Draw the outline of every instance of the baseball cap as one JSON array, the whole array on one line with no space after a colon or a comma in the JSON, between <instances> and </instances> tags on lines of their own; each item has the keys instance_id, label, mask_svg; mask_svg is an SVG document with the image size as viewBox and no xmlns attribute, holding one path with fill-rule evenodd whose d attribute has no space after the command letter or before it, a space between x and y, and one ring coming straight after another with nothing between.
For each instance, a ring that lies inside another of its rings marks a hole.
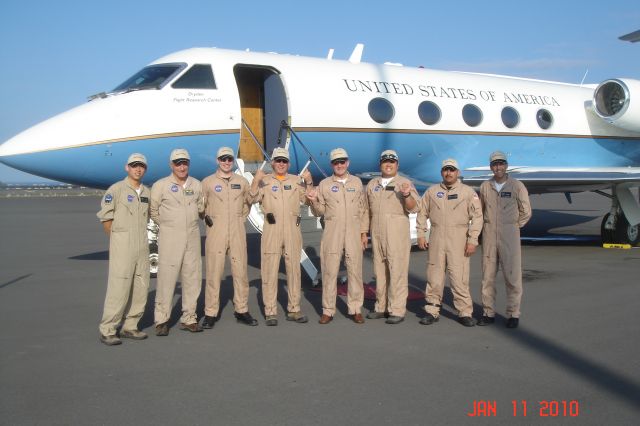
<instances>
[{"instance_id":1,"label":"baseball cap","mask_svg":"<svg viewBox=\"0 0 640 426\"><path fill-rule=\"evenodd\" d=\"M506 154L501 151L496 151L490 154L490 164L496 161L505 161L506 163L507 159Z\"/></svg>"},{"instance_id":2,"label":"baseball cap","mask_svg":"<svg viewBox=\"0 0 640 426\"><path fill-rule=\"evenodd\" d=\"M139 153L134 153L129 156L129 157L127 161L127 165L130 165L136 163L141 163L147 166L147 162L146 158L143 154Z\"/></svg>"},{"instance_id":3,"label":"baseball cap","mask_svg":"<svg viewBox=\"0 0 640 426\"><path fill-rule=\"evenodd\" d=\"M170 161L185 160L190 160L190 157L188 151L184 149L179 148L181 149L174 149L171 153L170 157Z\"/></svg>"},{"instance_id":4,"label":"baseball cap","mask_svg":"<svg viewBox=\"0 0 640 426\"><path fill-rule=\"evenodd\" d=\"M274 160L277 158L283 158L289 160L289 153L287 149L280 147L278 147L273 150L272 155L272 159Z\"/></svg>"},{"instance_id":5,"label":"baseball cap","mask_svg":"<svg viewBox=\"0 0 640 426\"><path fill-rule=\"evenodd\" d=\"M387 160L391 160L398 161L398 156L395 150L386 150L381 153L380 160L380 162Z\"/></svg>"},{"instance_id":6,"label":"baseball cap","mask_svg":"<svg viewBox=\"0 0 640 426\"><path fill-rule=\"evenodd\" d=\"M343 159L348 159L348 155L346 151L342 148L335 148L337 149L333 149L330 153L330 161L333 162L334 160Z\"/></svg>"},{"instance_id":7,"label":"baseball cap","mask_svg":"<svg viewBox=\"0 0 640 426\"><path fill-rule=\"evenodd\" d=\"M222 147L217 151L217 155L216 158L219 158L227 156L234 157L235 157L233 149L232 149L229 147Z\"/></svg>"},{"instance_id":8,"label":"baseball cap","mask_svg":"<svg viewBox=\"0 0 640 426\"><path fill-rule=\"evenodd\" d=\"M451 167L452 167L456 169L460 169L459 168L457 161L454 159L448 158L450 159L445 159L442 163L442 167L440 168Z\"/></svg>"}]
</instances>

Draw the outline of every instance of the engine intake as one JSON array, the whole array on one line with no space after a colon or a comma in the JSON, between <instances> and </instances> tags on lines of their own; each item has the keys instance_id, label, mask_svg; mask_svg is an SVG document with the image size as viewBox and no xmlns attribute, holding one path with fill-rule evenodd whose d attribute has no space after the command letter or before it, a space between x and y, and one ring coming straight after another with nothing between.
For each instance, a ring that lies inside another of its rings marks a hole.
<instances>
[{"instance_id":1,"label":"engine intake","mask_svg":"<svg viewBox=\"0 0 640 426\"><path fill-rule=\"evenodd\" d=\"M607 122L615 126L629 131L640 132L640 90L640 81L631 79L611 79L600 83L594 92L593 103L596 114ZM632 91L634 100L632 103Z\"/></svg>"}]
</instances>

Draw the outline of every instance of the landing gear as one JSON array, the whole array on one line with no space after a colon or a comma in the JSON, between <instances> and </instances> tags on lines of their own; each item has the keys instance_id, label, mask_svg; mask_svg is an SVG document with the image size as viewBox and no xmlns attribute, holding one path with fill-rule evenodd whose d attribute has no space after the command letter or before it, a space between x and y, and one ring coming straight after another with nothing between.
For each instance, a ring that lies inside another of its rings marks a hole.
<instances>
[{"instance_id":1,"label":"landing gear","mask_svg":"<svg viewBox=\"0 0 640 426\"><path fill-rule=\"evenodd\" d=\"M601 226L601 233L602 243L625 244L636 245L640 244L640 226L638 225L631 226L622 212L620 212L613 216L609 212L603 218Z\"/></svg>"}]
</instances>

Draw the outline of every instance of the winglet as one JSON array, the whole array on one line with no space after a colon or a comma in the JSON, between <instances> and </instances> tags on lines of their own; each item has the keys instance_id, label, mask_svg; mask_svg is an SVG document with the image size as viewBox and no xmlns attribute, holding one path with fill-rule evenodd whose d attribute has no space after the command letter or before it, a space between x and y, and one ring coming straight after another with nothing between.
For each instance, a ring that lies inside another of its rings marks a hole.
<instances>
[{"instance_id":1,"label":"winglet","mask_svg":"<svg viewBox=\"0 0 640 426\"><path fill-rule=\"evenodd\" d=\"M364 46L365 45L361 43L357 43L349 59L349 62L354 63L360 63L362 57Z\"/></svg>"}]
</instances>

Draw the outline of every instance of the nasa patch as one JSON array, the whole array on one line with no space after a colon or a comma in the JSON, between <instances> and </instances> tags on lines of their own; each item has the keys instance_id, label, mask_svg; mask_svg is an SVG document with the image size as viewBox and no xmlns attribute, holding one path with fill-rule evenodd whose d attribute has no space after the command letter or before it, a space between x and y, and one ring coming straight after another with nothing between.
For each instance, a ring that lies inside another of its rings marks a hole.
<instances>
[{"instance_id":1,"label":"nasa patch","mask_svg":"<svg viewBox=\"0 0 640 426\"><path fill-rule=\"evenodd\" d=\"M132 195L128 195L127 198L128 202L132 202L134 200L134 196Z\"/></svg>"},{"instance_id":2,"label":"nasa patch","mask_svg":"<svg viewBox=\"0 0 640 426\"><path fill-rule=\"evenodd\" d=\"M170 187L170 190L175 193L178 192L178 186L174 184Z\"/></svg>"},{"instance_id":3,"label":"nasa patch","mask_svg":"<svg viewBox=\"0 0 640 426\"><path fill-rule=\"evenodd\" d=\"M375 192L379 192L381 188L380 184L379 186L378 184L374 189Z\"/></svg>"},{"instance_id":4,"label":"nasa patch","mask_svg":"<svg viewBox=\"0 0 640 426\"><path fill-rule=\"evenodd\" d=\"M331 187L331 191L335 193L338 192L339 189L338 186L335 185Z\"/></svg>"},{"instance_id":5,"label":"nasa patch","mask_svg":"<svg viewBox=\"0 0 640 426\"><path fill-rule=\"evenodd\" d=\"M445 194L443 193L445 192L437 192L436 196L438 197L436 198L443 198Z\"/></svg>"},{"instance_id":6,"label":"nasa patch","mask_svg":"<svg viewBox=\"0 0 640 426\"><path fill-rule=\"evenodd\" d=\"M220 185L216 185L215 188L215 192L221 192L222 190L222 186Z\"/></svg>"},{"instance_id":7,"label":"nasa patch","mask_svg":"<svg viewBox=\"0 0 640 426\"><path fill-rule=\"evenodd\" d=\"M106 194L104 198L104 200L106 204L110 204L112 202L113 198L111 194Z\"/></svg>"},{"instance_id":8,"label":"nasa patch","mask_svg":"<svg viewBox=\"0 0 640 426\"><path fill-rule=\"evenodd\" d=\"M273 185L271 189L272 189L273 192L277 192L278 190L278 186L274 185Z\"/></svg>"}]
</instances>

